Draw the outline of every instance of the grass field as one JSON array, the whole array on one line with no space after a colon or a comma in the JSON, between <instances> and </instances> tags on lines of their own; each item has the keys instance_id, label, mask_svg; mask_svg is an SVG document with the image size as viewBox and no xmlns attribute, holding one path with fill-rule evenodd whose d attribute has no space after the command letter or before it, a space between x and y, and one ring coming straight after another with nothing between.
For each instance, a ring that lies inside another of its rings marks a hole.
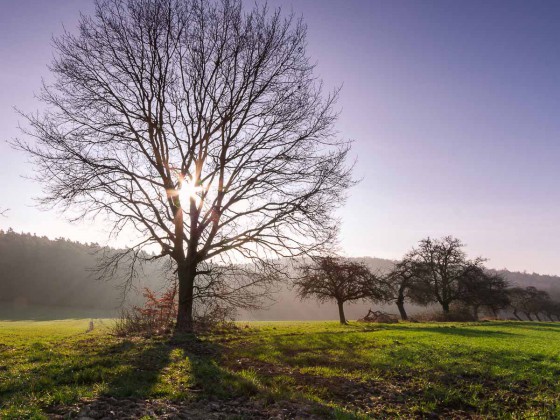
<instances>
[{"instance_id":1,"label":"grass field","mask_svg":"<svg viewBox=\"0 0 560 420\"><path fill-rule=\"evenodd\" d=\"M293 401L308 405L316 416L328 418L408 417L445 418L499 417L508 418L560 418L560 324L549 323L499 322L468 323L367 325L354 323L344 327L332 322L276 322L240 324L240 330L196 338L188 337L173 340L115 338L107 332L110 321L98 322L93 332L85 333L89 320L0 322L0 418L41 418L51 412L53 407L69 406L82 399L92 399L103 395L172 401L245 399L262 402L263 407L276 401Z\"/></svg>"},{"instance_id":2,"label":"grass field","mask_svg":"<svg viewBox=\"0 0 560 420\"><path fill-rule=\"evenodd\" d=\"M119 310L101 309L92 309L84 308L35 305L37 304L27 305L17 304L9 302L0 302L0 322L5 321L31 320L36 321L46 321L72 319L99 318L111 318L119 315Z\"/></svg>"}]
</instances>

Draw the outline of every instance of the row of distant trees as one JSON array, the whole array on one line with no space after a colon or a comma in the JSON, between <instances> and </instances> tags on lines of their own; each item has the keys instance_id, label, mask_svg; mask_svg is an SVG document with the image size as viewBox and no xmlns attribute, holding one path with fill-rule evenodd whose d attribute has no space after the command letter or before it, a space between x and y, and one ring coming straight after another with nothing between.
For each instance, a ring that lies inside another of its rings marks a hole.
<instances>
[{"instance_id":1,"label":"row of distant trees","mask_svg":"<svg viewBox=\"0 0 560 420\"><path fill-rule=\"evenodd\" d=\"M387 273L374 273L363 263L355 262L332 256L317 257L300 267L300 275L295 283L297 292L302 299L314 298L320 301L335 301L338 307L340 322L345 325L344 303L362 300L378 303L395 303L403 320L408 320L405 304L410 303L426 306L432 304L440 305L444 319L453 319L453 312L458 312L478 320L482 313L498 318L500 311L511 311L516 318L522 320L520 313L533 321L533 316L540 321L542 316L552 321L554 317L560 321L560 302L554 301L546 291L539 290L534 287L514 287L502 276L485 268L483 258L468 259L462 241L450 235L440 239L425 238Z\"/></svg>"}]
</instances>

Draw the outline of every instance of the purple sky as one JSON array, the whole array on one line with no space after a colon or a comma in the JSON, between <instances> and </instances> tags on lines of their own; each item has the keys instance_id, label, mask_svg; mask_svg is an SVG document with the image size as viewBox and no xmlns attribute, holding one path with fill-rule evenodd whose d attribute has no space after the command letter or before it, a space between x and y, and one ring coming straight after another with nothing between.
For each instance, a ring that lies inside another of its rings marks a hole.
<instances>
[{"instance_id":1,"label":"purple sky","mask_svg":"<svg viewBox=\"0 0 560 420\"><path fill-rule=\"evenodd\" d=\"M363 179L340 214L343 221L341 242L347 255L398 258L422 237L451 234L465 240L469 254L487 256L491 267L560 274L560 117L560 1L438 1L280 0L268 2L303 16L309 27L309 53L318 63L318 73L329 87L344 84L339 104L343 111L338 125L341 135L355 140L354 152L357 157L356 176ZM0 218L0 227L86 241L107 242L104 224L70 225L53 212L47 213L34 209L32 197L39 194L40 186L21 178L33 170L22 155L3 142L17 135L18 116L12 109L13 105L28 111L38 108L34 98L51 57L51 35L60 33L63 23L69 30L75 26L79 11L89 12L92 8L90 0L2 0L0 7L0 179L0 207L10 207L8 218Z\"/></svg>"}]
</instances>

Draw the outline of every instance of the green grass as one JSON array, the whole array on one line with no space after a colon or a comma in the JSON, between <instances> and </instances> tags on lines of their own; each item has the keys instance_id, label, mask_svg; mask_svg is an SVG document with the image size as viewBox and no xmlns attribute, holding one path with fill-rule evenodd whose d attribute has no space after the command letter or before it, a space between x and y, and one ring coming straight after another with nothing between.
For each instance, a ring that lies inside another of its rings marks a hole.
<instances>
[{"instance_id":1,"label":"green grass","mask_svg":"<svg viewBox=\"0 0 560 420\"><path fill-rule=\"evenodd\" d=\"M119 310L103 309L99 309L72 307L39 305L33 304L31 305L0 301L0 321L7 321L30 320L42 321L57 320L91 318L95 319L104 318L111 318L119 315Z\"/></svg>"},{"instance_id":2,"label":"green grass","mask_svg":"<svg viewBox=\"0 0 560 420\"><path fill-rule=\"evenodd\" d=\"M332 322L276 322L240 324L240 331L169 341L158 339L120 339L108 334L109 321L97 323L93 332L87 333L88 319L71 321L0 322L0 417L16 418L41 417L54 406L69 405L80 399L104 395L173 400L196 399L210 397L225 399L240 396L269 401L288 400L311 401L321 412L334 418L400 417L443 417L560 418L560 323L494 322L472 323L366 325L354 323L346 327Z\"/></svg>"}]
</instances>

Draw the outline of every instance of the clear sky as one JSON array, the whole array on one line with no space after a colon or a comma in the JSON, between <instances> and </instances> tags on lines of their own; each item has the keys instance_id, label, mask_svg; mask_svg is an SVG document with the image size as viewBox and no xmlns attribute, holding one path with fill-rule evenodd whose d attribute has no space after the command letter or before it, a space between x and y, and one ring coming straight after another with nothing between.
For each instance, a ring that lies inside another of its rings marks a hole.
<instances>
[{"instance_id":1,"label":"clear sky","mask_svg":"<svg viewBox=\"0 0 560 420\"><path fill-rule=\"evenodd\" d=\"M423 237L451 234L465 240L470 254L486 256L491 267L560 274L560 53L560 1L447 1L275 0L268 3L303 16L309 27L309 53L318 64L317 72L329 87L344 84L339 104L342 111L338 127L343 137L355 139L354 153L358 160L355 174L363 181L350 192L350 198L340 214L343 222L341 240L346 255L398 258ZM82 241L106 242L107 234L102 222L70 225L53 212L43 213L33 207L33 197L39 194L40 186L21 177L33 171L26 158L3 142L18 135L18 117L12 106L28 111L38 108L32 94L39 89L41 77L49 78L47 66L52 55L51 37L61 32L62 24L72 30L80 10L87 12L93 8L89 0L0 0L0 207L10 207L8 218L0 218L0 227L55 237L63 236Z\"/></svg>"}]
</instances>

